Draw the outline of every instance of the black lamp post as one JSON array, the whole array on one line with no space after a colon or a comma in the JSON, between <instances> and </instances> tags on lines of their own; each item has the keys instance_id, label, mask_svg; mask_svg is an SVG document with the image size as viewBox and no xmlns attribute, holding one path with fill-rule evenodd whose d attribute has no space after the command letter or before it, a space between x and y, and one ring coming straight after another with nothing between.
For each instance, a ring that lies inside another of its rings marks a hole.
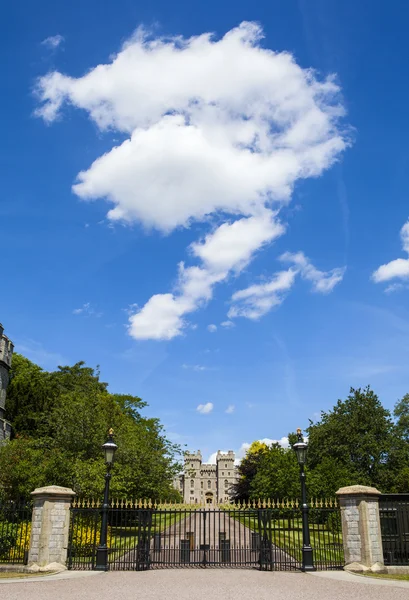
<instances>
[{"instance_id":1,"label":"black lamp post","mask_svg":"<svg viewBox=\"0 0 409 600\"><path fill-rule=\"evenodd\" d=\"M298 462L300 466L301 495L302 501L302 530L303 536L302 559L302 571L314 571L316 570L313 563L313 551L310 542L310 537L308 519L308 510L305 475L304 466L306 461L307 451L307 444L303 439L301 429L297 428L297 435L298 441L293 445L293 449L295 450Z\"/></svg>"},{"instance_id":2,"label":"black lamp post","mask_svg":"<svg viewBox=\"0 0 409 600\"><path fill-rule=\"evenodd\" d=\"M100 539L100 543L97 549L95 570L108 571L108 555L107 538L108 520L109 498L109 491L111 476L111 470L117 446L113 440L113 431L112 427L109 431L108 440L102 445L105 455L105 460L107 471L105 475L105 480L104 499L102 507L102 518Z\"/></svg>"}]
</instances>

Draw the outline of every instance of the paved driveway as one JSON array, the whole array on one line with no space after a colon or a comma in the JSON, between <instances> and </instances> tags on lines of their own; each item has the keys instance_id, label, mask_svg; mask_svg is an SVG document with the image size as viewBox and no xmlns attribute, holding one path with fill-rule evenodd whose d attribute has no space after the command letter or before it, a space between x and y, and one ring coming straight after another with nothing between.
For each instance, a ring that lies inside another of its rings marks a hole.
<instances>
[{"instance_id":1,"label":"paved driveway","mask_svg":"<svg viewBox=\"0 0 409 600\"><path fill-rule=\"evenodd\" d=\"M160 600L322 600L349 600L353 598L363 600L409 600L409 584L405 582L382 582L361 578L345 573L321 573L316 575L297 573L269 572L210 569L187 569L141 572L114 572L99 574L89 573L69 573L62 579L37 580L0 584L0 597L5 600Z\"/></svg>"}]
</instances>

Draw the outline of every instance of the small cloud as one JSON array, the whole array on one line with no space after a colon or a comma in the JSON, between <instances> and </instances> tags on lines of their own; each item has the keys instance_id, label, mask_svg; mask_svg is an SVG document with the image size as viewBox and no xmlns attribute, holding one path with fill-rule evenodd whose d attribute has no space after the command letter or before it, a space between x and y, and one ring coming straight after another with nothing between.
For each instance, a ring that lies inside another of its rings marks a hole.
<instances>
[{"instance_id":1,"label":"small cloud","mask_svg":"<svg viewBox=\"0 0 409 600\"><path fill-rule=\"evenodd\" d=\"M232 414L235 410L235 406L233 405L229 405L227 409L225 411L226 414Z\"/></svg>"},{"instance_id":2,"label":"small cloud","mask_svg":"<svg viewBox=\"0 0 409 600\"><path fill-rule=\"evenodd\" d=\"M210 324L207 326L207 330L211 333L213 333L217 331L217 326L214 324Z\"/></svg>"},{"instance_id":3,"label":"small cloud","mask_svg":"<svg viewBox=\"0 0 409 600\"><path fill-rule=\"evenodd\" d=\"M396 292L401 290L407 287L400 283L395 283L390 285L383 291L388 294Z\"/></svg>"},{"instance_id":4,"label":"small cloud","mask_svg":"<svg viewBox=\"0 0 409 600\"><path fill-rule=\"evenodd\" d=\"M234 322L230 320L227 320L221 323L221 325L222 327L227 328L231 328L235 327L235 323Z\"/></svg>"},{"instance_id":5,"label":"small cloud","mask_svg":"<svg viewBox=\"0 0 409 600\"><path fill-rule=\"evenodd\" d=\"M372 273L371 279L376 283L385 282L395 278L405 280L409 279L409 258L398 258L382 265ZM403 251L409 255L409 219L401 229L400 234ZM391 285L384 290L388 293L395 291L401 288Z\"/></svg>"},{"instance_id":6,"label":"small cloud","mask_svg":"<svg viewBox=\"0 0 409 600\"><path fill-rule=\"evenodd\" d=\"M187 369L192 370L197 372L209 370L208 367L207 367L203 365L190 365L185 363L181 365L183 369Z\"/></svg>"},{"instance_id":7,"label":"small cloud","mask_svg":"<svg viewBox=\"0 0 409 600\"><path fill-rule=\"evenodd\" d=\"M122 309L122 311L126 313L129 317L133 314L138 310L138 304L136 303L132 303L127 307Z\"/></svg>"},{"instance_id":8,"label":"small cloud","mask_svg":"<svg viewBox=\"0 0 409 600\"><path fill-rule=\"evenodd\" d=\"M209 414L213 409L213 403L209 402L205 404L199 404L196 409L200 414Z\"/></svg>"},{"instance_id":9,"label":"small cloud","mask_svg":"<svg viewBox=\"0 0 409 600\"><path fill-rule=\"evenodd\" d=\"M254 408L256 406L255 404L250 402L246 402L246 406L250 409Z\"/></svg>"},{"instance_id":10,"label":"small cloud","mask_svg":"<svg viewBox=\"0 0 409 600\"><path fill-rule=\"evenodd\" d=\"M54 50L58 48L65 40L65 39L62 35L58 34L57 35L48 37L41 42L41 45L45 46L50 49Z\"/></svg>"},{"instance_id":11,"label":"small cloud","mask_svg":"<svg viewBox=\"0 0 409 600\"><path fill-rule=\"evenodd\" d=\"M89 302L88 303L84 303L82 307L74 309L71 314L77 315L92 316L96 318L100 318L103 314L102 312L98 312L93 308Z\"/></svg>"},{"instance_id":12,"label":"small cloud","mask_svg":"<svg viewBox=\"0 0 409 600\"><path fill-rule=\"evenodd\" d=\"M274 444L278 444L284 448L288 448L289 444L288 437L284 436L278 440L277 439L263 438L256 441L266 444L268 447ZM239 461L243 458L250 447L252 443L244 442L240 447L236 454L237 458Z\"/></svg>"}]
</instances>

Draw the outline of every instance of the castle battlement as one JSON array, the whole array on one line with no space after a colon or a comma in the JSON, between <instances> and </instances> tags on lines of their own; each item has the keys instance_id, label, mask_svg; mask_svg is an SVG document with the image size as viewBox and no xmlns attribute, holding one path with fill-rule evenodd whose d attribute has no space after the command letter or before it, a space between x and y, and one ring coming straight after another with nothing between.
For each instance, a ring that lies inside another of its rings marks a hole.
<instances>
[{"instance_id":1,"label":"castle battlement","mask_svg":"<svg viewBox=\"0 0 409 600\"><path fill-rule=\"evenodd\" d=\"M200 449L196 452L185 451L184 456L184 474L177 477L174 482L175 486L183 496L185 502L193 504L217 504L230 501L234 493L234 487L238 479L237 467L234 464L236 454L232 451L224 452L218 451L216 455L216 463L202 463L202 455Z\"/></svg>"},{"instance_id":2,"label":"castle battlement","mask_svg":"<svg viewBox=\"0 0 409 600\"><path fill-rule=\"evenodd\" d=\"M223 460L235 460L235 455L234 451L230 450L227 452L228 453L219 451L217 452L216 461Z\"/></svg>"},{"instance_id":3,"label":"castle battlement","mask_svg":"<svg viewBox=\"0 0 409 600\"><path fill-rule=\"evenodd\" d=\"M190 460L199 460L201 464L202 460L202 455L200 450L199 449L196 453L194 452L185 451L184 454L184 458L185 462L189 461Z\"/></svg>"}]
</instances>

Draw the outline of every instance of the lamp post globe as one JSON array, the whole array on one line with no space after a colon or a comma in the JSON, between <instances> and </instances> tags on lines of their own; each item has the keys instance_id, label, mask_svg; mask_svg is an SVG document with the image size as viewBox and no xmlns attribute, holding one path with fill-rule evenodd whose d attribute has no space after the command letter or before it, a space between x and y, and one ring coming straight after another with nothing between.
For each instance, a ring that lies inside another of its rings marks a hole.
<instances>
[{"instance_id":1,"label":"lamp post globe","mask_svg":"<svg viewBox=\"0 0 409 600\"><path fill-rule=\"evenodd\" d=\"M108 439L102 446L105 456L105 461L106 465L112 465L114 461L114 456L116 451L118 447L113 440L113 431L112 427L109 431Z\"/></svg>"},{"instance_id":2,"label":"lamp post globe","mask_svg":"<svg viewBox=\"0 0 409 600\"><path fill-rule=\"evenodd\" d=\"M111 470L114 459L115 453L118 447L113 440L113 429L111 428L108 435L108 440L101 446L104 451L106 469L105 480L104 499L102 507L102 515L100 539L100 543L97 549L95 570L108 571L108 549L107 542L108 520L109 498L109 491L111 476Z\"/></svg>"},{"instance_id":3,"label":"lamp post globe","mask_svg":"<svg viewBox=\"0 0 409 600\"><path fill-rule=\"evenodd\" d=\"M316 570L313 563L313 551L310 542L310 537L308 519L308 514L309 510L307 500L306 482L304 466L305 466L307 455L307 444L303 438L301 429L297 428L297 441L293 446L300 469L301 494L302 528L303 539L302 556L302 571L314 571Z\"/></svg>"}]
</instances>

